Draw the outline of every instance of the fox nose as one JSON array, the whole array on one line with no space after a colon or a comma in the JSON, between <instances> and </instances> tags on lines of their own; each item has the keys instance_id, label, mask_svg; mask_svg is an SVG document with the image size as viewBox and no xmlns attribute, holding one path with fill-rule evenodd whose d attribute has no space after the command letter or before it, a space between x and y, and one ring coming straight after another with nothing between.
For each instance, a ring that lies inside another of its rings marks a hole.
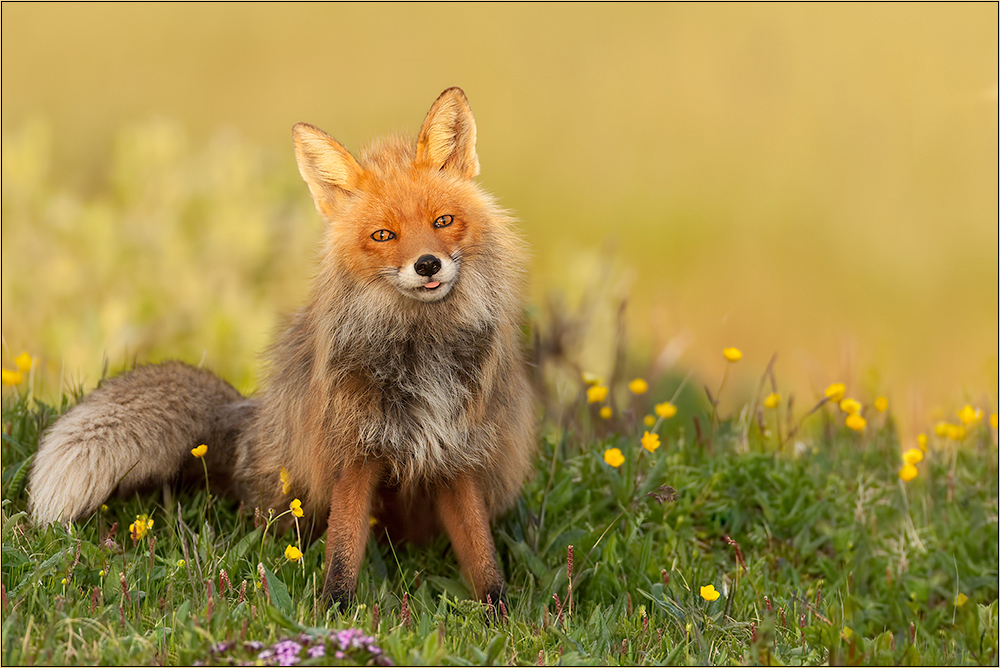
<instances>
[{"instance_id":1,"label":"fox nose","mask_svg":"<svg viewBox=\"0 0 1000 668\"><path fill-rule=\"evenodd\" d=\"M418 275L429 277L437 273L441 268L441 262L439 258L429 254L425 254L418 258L414 265L414 269Z\"/></svg>"}]
</instances>

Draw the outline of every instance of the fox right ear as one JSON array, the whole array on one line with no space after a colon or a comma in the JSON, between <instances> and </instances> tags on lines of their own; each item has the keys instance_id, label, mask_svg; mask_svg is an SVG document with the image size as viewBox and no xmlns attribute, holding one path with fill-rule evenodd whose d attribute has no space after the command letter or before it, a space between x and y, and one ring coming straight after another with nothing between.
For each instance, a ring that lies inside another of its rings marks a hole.
<instances>
[{"instance_id":1,"label":"fox right ear","mask_svg":"<svg viewBox=\"0 0 1000 668\"><path fill-rule=\"evenodd\" d=\"M306 123L297 123L293 128L296 161L301 175L308 186L315 203L320 212L324 214L329 214L337 201L344 193L356 192L363 169L349 152L339 143L320 129Z\"/></svg>"},{"instance_id":2,"label":"fox right ear","mask_svg":"<svg viewBox=\"0 0 1000 668\"><path fill-rule=\"evenodd\" d=\"M480 168L476 151L476 125L465 93L459 87L452 87L444 91L433 104L424 121L418 136L415 162L436 169L450 169L466 179L471 179L479 174Z\"/></svg>"}]
</instances>

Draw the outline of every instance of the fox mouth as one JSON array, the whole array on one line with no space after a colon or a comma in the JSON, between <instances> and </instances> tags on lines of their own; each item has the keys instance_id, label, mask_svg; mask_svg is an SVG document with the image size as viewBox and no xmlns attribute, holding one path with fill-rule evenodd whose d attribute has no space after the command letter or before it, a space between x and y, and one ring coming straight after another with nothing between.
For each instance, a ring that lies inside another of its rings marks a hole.
<instances>
[{"instance_id":1,"label":"fox mouth","mask_svg":"<svg viewBox=\"0 0 1000 668\"><path fill-rule=\"evenodd\" d=\"M408 297L426 303L439 301L447 297L454 286L454 281L441 281L433 280L417 286L409 287L397 286L402 293Z\"/></svg>"},{"instance_id":2,"label":"fox mouth","mask_svg":"<svg viewBox=\"0 0 1000 668\"><path fill-rule=\"evenodd\" d=\"M450 292L453 286L453 282L449 281L429 281L415 290L417 297L423 301L437 301L446 297Z\"/></svg>"}]
</instances>

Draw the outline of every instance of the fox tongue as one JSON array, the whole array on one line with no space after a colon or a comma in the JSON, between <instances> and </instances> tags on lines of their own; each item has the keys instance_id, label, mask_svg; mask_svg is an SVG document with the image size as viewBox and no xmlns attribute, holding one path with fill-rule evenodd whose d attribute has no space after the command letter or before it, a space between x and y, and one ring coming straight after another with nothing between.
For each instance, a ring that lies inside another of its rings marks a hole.
<instances>
[{"instance_id":1,"label":"fox tongue","mask_svg":"<svg viewBox=\"0 0 1000 668\"><path fill-rule=\"evenodd\" d=\"M433 289L439 286L441 282L433 281L425 284L424 287L428 289Z\"/></svg>"}]
</instances>

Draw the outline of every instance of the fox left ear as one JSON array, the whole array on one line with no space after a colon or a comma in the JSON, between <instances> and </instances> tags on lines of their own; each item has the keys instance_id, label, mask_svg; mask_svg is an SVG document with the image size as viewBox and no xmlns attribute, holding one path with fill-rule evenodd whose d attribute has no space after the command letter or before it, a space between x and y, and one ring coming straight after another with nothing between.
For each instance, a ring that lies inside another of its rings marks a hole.
<instances>
[{"instance_id":1,"label":"fox left ear","mask_svg":"<svg viewBox=\"0 0 1000 668\"><path fill-rule=\"evenodd\" d=\"M319 211L324 214L329 214L342 197L357 190L358 184L364 171L351 154L338 142L321 130L307 123L297 123L293 128L296 161L301 175L307 184Z\"/></svg>"},{"instance_id":2,"label":"fox left ear","mask_svg":"<svg viewBox=\"0 0 1000 668\"><path fill-rule=\"evenodd\" d=\"M448 169L456 172L465 178L472 178L479 174L479 163L475 148L476 136L476 126L468 101L462 89L455 86L444 91L432 105L423 123L418 137L415 163L427 165L433 169Z\"/></svg>"}]
</instances>

